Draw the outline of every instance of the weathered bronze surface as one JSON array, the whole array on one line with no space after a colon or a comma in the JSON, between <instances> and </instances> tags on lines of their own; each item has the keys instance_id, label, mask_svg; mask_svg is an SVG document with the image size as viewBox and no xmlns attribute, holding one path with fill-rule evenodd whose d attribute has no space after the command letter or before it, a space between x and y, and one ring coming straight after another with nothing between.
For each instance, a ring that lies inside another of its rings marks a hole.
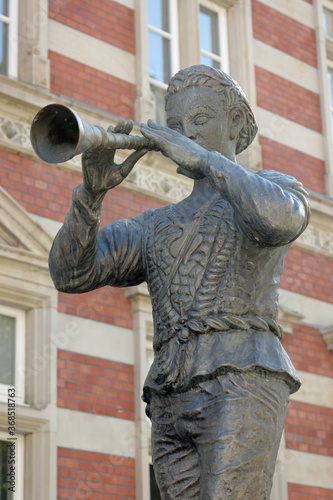
<instances>
[{"instance_id":1,"label":"weathered bronze surface","mask_svg":"<svg viewBox=\"0 0 333 500\"><path fill-rule=\"evenodd\" d=\"M189 197L179 203L147 212L133 219L115 222L99 230L99 219L105 194L123 180L147 149L136 150L121 166L114 163L114 150L85 153L83 157L83 183L74 190L72 206L55 240L50 256L50 271L57 289L69 293L85 292L104 286L131 286L147 281L153 306L155 359L146 379L143 395L152 424L152 450L154 467L162 499L239 500L269 500L276 456L286 414L289 394L298 390L300 381L281 343L282 330L277 321L279 282L287 249L308 225L309 211L306 192L295 178L273 171L249 172L236 163L235 156L251 143L257 131L255 119L243 92L229 76L217 70L201 65L180 71L170 82L166 102L168 128L149 122L141 127L142 134L175 163L179 173L194 179L194 188ZM130 122L121 121L113 132L129 134L132 127Z\"/></svg>"}]
</instances>

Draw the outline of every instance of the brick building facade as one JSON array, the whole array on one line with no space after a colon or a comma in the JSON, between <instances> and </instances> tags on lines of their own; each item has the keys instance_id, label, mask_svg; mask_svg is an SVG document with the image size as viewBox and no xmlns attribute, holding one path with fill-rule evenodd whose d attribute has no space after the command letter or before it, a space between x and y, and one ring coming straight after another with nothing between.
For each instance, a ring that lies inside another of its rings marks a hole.
<instances>
[{"instance_id":1,"label":"brick building facade","mask_svg":"<svg viewBox=\"0 0 333 500\"><path fill-rule=\"evenodd\" d=\"M160 0L77 1L61 0L3 0L0 4L0 34L0 117L0 296L1 342L12 361L6 373L0 369L0 444L7 440L7 388L16 386L17 500L135 500L157 499L150 491L149 468L149 425L139 396L151 356L152 323L150 302L145 286L117 289L105 288L88 294L69 295L56 292L48 274L47 257L52 241L69 208L73 188L81 182L80 158L56 166L43 163L32 151L28 134L32 118L42 106L54 102L71 106L88 122L108 127L121 117L134 120L136 124L160 116L165 82L177 69L205 61L228 71L242 86L257 116L260 131L253 145L237 159L248 170L274 169L297 177L309 191L312 210L311 224L287 255L280 292L280 321L285 331L283 343L303 381L302 389L292 396L277 464L272 500L333 500L333 246L333 0L167 0L159 11ZM192 188L190 180L178 177L171 162L153 151L142 159L125 182L107 194L103 207L101 225L185 198ZM121 150L117 155L120 162L129 153Z\"/></svg>"}]
</instances>

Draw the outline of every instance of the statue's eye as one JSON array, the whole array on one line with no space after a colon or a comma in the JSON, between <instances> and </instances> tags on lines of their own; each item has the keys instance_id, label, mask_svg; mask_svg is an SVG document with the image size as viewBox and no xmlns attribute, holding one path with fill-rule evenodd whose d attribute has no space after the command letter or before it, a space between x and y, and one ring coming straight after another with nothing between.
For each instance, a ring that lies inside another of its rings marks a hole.
<instances>
[{"instance_id":1,"label":"statue's eye","mask_svg":"<svg viewBox=\"0 0 333 500\"><path fill-rule=\"evenodd\" d=\"M194 122L195 125L202 125L208 122L209 117L205 115L199 115L195 117Z\"/></svg>"},{"instance_id":2,"label":"statue's eye","mask_svg":"<svg viewBox=\"0 0 333 500\"><path fill-rule=\"evenodd\" d=\"M181 131L182 129L180 124L174 124L170 127L173 131L174 130L178 132L181 133Z\"/></svg>"}]
</instances>

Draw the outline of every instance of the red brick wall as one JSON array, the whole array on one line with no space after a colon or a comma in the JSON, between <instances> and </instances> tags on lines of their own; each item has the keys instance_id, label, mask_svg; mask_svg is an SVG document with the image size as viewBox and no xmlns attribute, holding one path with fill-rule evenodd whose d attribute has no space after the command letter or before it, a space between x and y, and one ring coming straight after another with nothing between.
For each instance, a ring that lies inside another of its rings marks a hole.
<instances>
[{"instance_id":1,"label":"red brick wall","mask_svg":"<svg viewBox=\"0 0 333 500\"><path fill-rule=\"evenodd\" d=\"M286 420L285 431L286 447L290 449L333 457L333 409L324 408L319 406L293 401L291 400Z\"/></svg>"},{"instance_id":2,"label":"red brick wall","mask_svg":"<svg viewBox=\"0 0 333 500\"><path fill-rule=\"evenodd\" d=\"M132 318L130 301L124 297L123 290L118 288L105 287L88 293L80 294L69 294L59 293L58 311L63 313L75 315L80 317L115 325L120 327L132 329Z\"/></svg>"},{"instance_id":3,"label":"red brick wall","mask_svg":"<svg viewBox=\"0 0 333 500\"><path fill-rule=\"evenodd\" d=\"M0 164L1 184L28 212L62 222L70 207L73 188L82 182L82 177L60 169L54 166L48 165L4 151L0 151ZM162 203L115 188L108 193L104 201L101 221L103 225L119 219L134 217L151 208L162 206Z\"/></svg>"},{"instance_id":4,"label":"red brick wall","mask_svg":"<svg viewBox=\"0 0 333 500\"><path fill-rule=\"evenodd\" d=\"M324 257L314 256L292 247L287 253L284 269L281 279L281 287L297 293L315 298L326 302L333 303L333 282L332 278L333 272L333 261Z\"/></svg>"},{"instance_id":5,"label":"red brick wall","mask_svg":"<svg viewBox=\"0 0 333 500\"><path fill-rule=\"evenodd\" d=\"M288 483L288 500L331 500L333 497L333 490L317 487L306 486L295 484Z\"/></svg>"},{"instance_id":6,"label":"red brick wall","mask_svg":"<svg viewBox=\"0 0 333 500\"><path fill-rule=\"evenodd\" d=\"M274 74L259 67L255 67L256 78L257 100L258 106L281 116L320 133L322 132L320 105L319 95Z\"/></svg>"},{"instance_id":7,"label":"red brick wall","mask_svg":"<svg viewBox=\"0 0 333 500\"><path fill-rule=\"evenodd\" d=\"M322 161L306 154L281 144L273 140L260 136L259 139L262 149L263 168L268 169L277 170L281 172L295 177L307 188L320 193L325 194L325 163Z\"/></svg>"},{"instance_id":8,"label":"red brick wall","mask_svg":"<svg viewBox=\"0 0 333 500\"><path fill-rule=\"evenodd\" d=\"M134 11L118 3L111 0L104 0L100 1L74 0L69 1L49 0L49 17L54 20L94 37L102 40L105 42L132 53L135 53L134 26Z\"/></svg>"},{"instance_id":9,"label":"red brick wall","mask_svg":"<svg viewBox=\"0 0 333 500\"><path fill-rule=\"evenodd\" d=\"M58 447L58 500L135 500L135 459L105 454Z\"/></svg>"},{"instance_id":10,"label":"red brick wall","mask_svg":"<svg viewBox=\"0 0 333 500\"><path fill-rule=\"evenodd\" d=\"M52 92L71 98L89 105L119 116L126 119L134 119L134 113L135 85L129 83L104 72L103 72L51 51L49 51L50 67L50 87Z\"/></svg>"},{"instance_id":11,"label":"red brick wall","mask_svg":"<svg viewBox=\"0 0 333 500\"><path fill-rule=\"evenodd\" d=\"M58 407L130 420L134 420L134 393L133 366L108 360L62 350L58 350L58 398L57 403Z\"/></svg>"},{"instance_id":12,"label":"red brick wall","mask_svg":"<svg viewBox=\"0 0 333 500\"><path fill-rule=\"evenodd\" d=\"M267 6L256 0L252 0L253 27L253 34L255 38L288 54L312 66L317 66L316 43L314 30L291 18Z\"/></svg>"},{"instance_id":13,"label":"red brick wall","mask_svg":"<svg viewBox=\"0 0 333 500\"><path fill-rule=\"evenodd\" d=\"M327 348L323 338L318 329L304 325L295 326L291 335L287 334L283 340L283 344L289 355L296 369L306 371L314 374L331 377L333 378L333 359Z\"/></svg>"}]
</instances>

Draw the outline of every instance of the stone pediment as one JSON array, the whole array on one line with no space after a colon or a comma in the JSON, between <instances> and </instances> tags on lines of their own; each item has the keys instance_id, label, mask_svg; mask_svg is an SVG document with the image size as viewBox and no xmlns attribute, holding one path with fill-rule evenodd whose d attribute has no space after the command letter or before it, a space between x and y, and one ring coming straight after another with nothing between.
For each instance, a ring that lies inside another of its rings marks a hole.
<instances>
[{"instance_id":1,"label":"stone pediment","mask_svg":"<svg viewBox=\"0 0 333 500\"><path fill-rule=\"evenodd\" d=\"M0 257L17 261L36 264L38 262L44 266L47 262L49 250L52 244L52 237L32 218L30 214L23 209L1 186L0 189Z\"/></svg>"}]
</instances>

